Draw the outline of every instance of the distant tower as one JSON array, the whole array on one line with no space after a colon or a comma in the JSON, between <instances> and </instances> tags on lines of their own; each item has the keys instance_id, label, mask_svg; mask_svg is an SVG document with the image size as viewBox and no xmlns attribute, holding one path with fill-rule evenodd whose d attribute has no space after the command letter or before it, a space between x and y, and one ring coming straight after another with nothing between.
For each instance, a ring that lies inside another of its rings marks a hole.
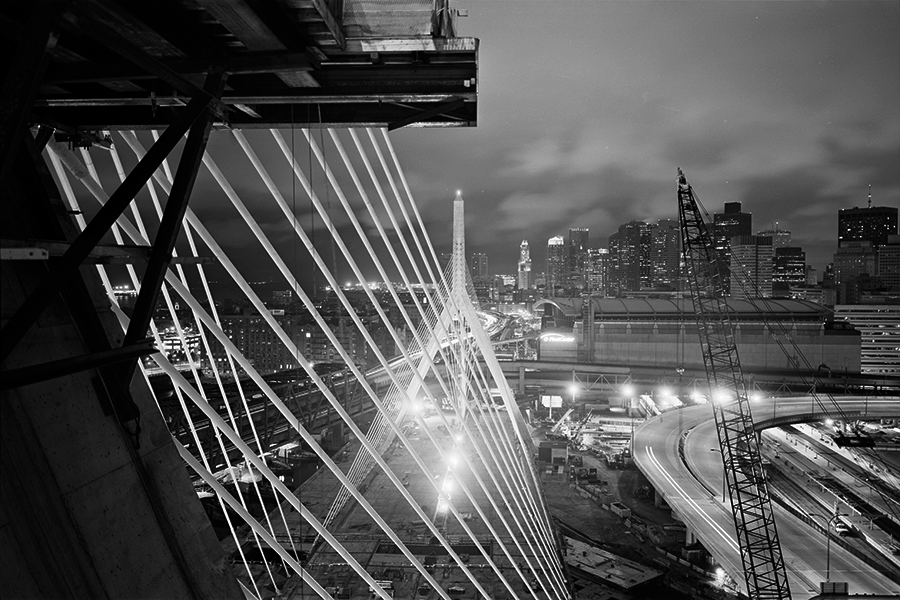
<instances>
[{"instance_id":1,"label":"distant tower","mask_svg":"<svg viewBox=\"0 0 900 600\"><path fill-rule=\"evenodd\" d=\"M568 264L568 276L569 282L572 287L576 287L580 284L585 286L585 264L589 243L589 228L570 228L569 233L567 258Z\"/></svg>"},{"instance_id":2,"label":"distant tower","mask_svg":"<svg viewBox=\"0 0 900 600\"><path fill-rule=\"evenodd\" d=\"M791 231L789 230L781 229L778 222L775 222L773 229L768 230L764 230L757 232L756 236L768 237L772 237L772 245L776 248L791 246L792 240Z\"/></svg>"},{"instance_id":3,"label":"distant tower","mask_svg":"<svg viewBox=\"0 0 900 600\"><path fill-rule=\"evenodd\" d=\"M781 284L782 287L794 285L802 285L806 283L807 273L806 256L801 247L784 246L778 247L777 245L774 249L773 270L773 284Z\"/></svg>"},{"instance_id":4,"label":"distant tower","mask_svg":"<svg viewBox=\"0 0 900 600\"><path fill-rule=\"evenodd\" d=\"M556 288L563 285L566 279L567 268L566 261L566 250L565 241L562 236L556 236L548 239L548 250L546 282L547 295L551 297L556 296Z\"/></svg>"},{"instance_id":5,"label":"distant tower","mask_svg":"<svg viewBox=\"0 0 900 600\"><path fill-rule=\"evenodd\" d=\"M870 241L876 248L886 244L889 235L894 235L898 233L898 207L885 207L871 206L871 194L869 200L869 206L865 208L856 208L840 209L838 213L838 238L839 244L852 241Z\"/></svg>"},{"instance_id":6,"label":"distant tower","mask_svg":"<svg viewBox=\"0 0 900 600\"><path fill-rule=\"evenodd\" d=\"M520 245L520 251L518 263L518 288L522 290L531 289L533 285L531 270L531 261L529 245L527 240L523 240Z\"/></svg>"},{"instance_id":7,"label":"distant tower","mask_svg":"<svg viewBox=\"0 0 900 600\"><path fill-rule=\"evenodd\" d=\"M652 276L651 261L651 226L644 221L632 221L619 226L618 232L609 237L611 270L610 277L610 283L620 291L637 291L651 287Z\"/></svg>"},{"instance_id":8,"label":"distant tower","mask_svg":"<svg viewBox=\"0 0 900 600\"><path fill-rule=\"evenodd\" d=\"M487 277L488 273L488 256L484 253L473 253L471 259L471 273L474 278L479 278Z\"/></svg>"},{"instance_id":9,"label":"distant tower","mask_svg":"<svg viewBox=\"0 0 900 600\"><path fill-rule=\"evenodd\" d=\"M730 290L730 270L731 260L729 252L729 244L732 238L739 236L752 236L752 214L742 212L740 202L725 202L724 207L724 213L714 213L714 233L716 250L719 256L722 280L726 290Z\"/></svg>"},{"instance_id":10,"label":"distant tower","mask_svg":"<svg viewBox=\"0 0 900 600\"><path fill-rule=\"evenodd\" d=\"M586 274L585 288L589 293L606 295L608 293L609 273L609 261L610 251L605 248L589 248L586 262Z\"/></svg>"},{"instance_id":11,"label":"distant tower","mask_svg":"<svg viewBox=\"0 0 900 600\"><path fill-rule=\"evenodd\" d=\"M730 242L732 256L730 284L730 294L732 298L772 297L772 291L774 249L770 237L747 236L734 236Z\"/></svg>"},{"instance_id":12,"label":"distant tower","mask_svg":"<svg viewBox=\"0 0 900 600\"><path fill-rule=\"evenodd\" d=\"M453 207L453 242L451 260L452 275L451 286L452 293L455 295L466 295L467 288L465 275L468 271L465 262L465 233L464 210L464 202L461 195L461 191L457 191Z\"/></svg>"},{"instance_id":13,"label":"distant tower","mask_svg":"<svg viewBox=\"0 0 900 600\"><path fill-rule=\"evenodd\" d=\"M680 226L678 220L660 219L651 230L651 240L650 257L652 276L652 288L675 288L679 278L680 256L679 252L680 242Z\"/></svg>"}]
</instances>

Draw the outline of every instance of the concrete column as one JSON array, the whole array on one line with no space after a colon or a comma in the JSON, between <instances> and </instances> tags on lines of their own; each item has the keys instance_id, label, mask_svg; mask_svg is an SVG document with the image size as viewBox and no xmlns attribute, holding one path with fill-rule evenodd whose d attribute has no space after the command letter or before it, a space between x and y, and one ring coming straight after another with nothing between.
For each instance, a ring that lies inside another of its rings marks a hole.
<instances>
[{"instance_id":1,"label":"concrete column","mask_svg":"<svg viewBox=\"0 0 900 600\"><path fill-rule=\"evenodd\" d=\"M518 371L518 390L519 394L525 394L525 365L520 365Z\"/></svg>"},{"instance_id":2,"label":"concrete column","mask_svg":"<svg viewBox=\"0 0 900 600\"><path fill-rule=\"evenodd\" d=\"M698 539L692 527L687 523L685 523L685 541L686 545L691 545L697 542Z\"/></svg>"}]
</instances>

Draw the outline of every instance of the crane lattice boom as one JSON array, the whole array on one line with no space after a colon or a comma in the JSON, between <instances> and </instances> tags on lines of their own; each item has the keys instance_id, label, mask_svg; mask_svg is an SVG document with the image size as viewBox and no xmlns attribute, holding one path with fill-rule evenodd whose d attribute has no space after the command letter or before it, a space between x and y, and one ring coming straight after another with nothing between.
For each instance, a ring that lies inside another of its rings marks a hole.
<instances>
[{"instance_id":1,"label":"crane lattice boom","mask_svg":"<svg viewBox=\"0 0 900 600\"><path fill-rule=\"evenodd\" d=\"M733 515L749 597L753 600L778 600L791 598L756 435L753 428L750 407L729 315L719 261L715 251L712 233L703 219L691 187L680 168L678 174L678 197L683 251L695 311L697 315L702 349Z\"/></svg>"}]
</instances>

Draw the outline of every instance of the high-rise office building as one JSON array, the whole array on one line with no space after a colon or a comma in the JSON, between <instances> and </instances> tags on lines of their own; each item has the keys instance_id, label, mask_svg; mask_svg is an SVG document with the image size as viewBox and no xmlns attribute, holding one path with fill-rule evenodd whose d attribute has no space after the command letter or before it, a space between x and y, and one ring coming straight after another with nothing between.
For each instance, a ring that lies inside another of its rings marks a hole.
<instances>
[{"instance_id":1,"label":"high-rise office building","mask_svg":"<svg viewBox=\"0 0 900 600\"><path fill-rule=\"evenodd\" d=\"M776 248L791 246L792 238L790 230L785 230L780 228L777 222L776 222L773 229L758 231L756 235L759 237L768 237L772 238L772 245Z\"/></svg>"},{"instance_id":2,"label":"high-rise office building","mask_svg":"<svg viewBox=\"0 0 900 600\"><path fill-rule=\"evenodd\" d=\"M668 219L661 219L651 228L651 235L650 258L652 274L652 286L656 288L666 288L673 289L677 286L679 278L680 252L680 226L678 220Z\"/></svg>"},{"instance_id":3,"label":"high-rise office building","mask_svg":"<svg viewBox=\"0 0 900 600\"><path fill-rule=\"evenodd\" d=\"M878 276L881 280L883 285L889 288L900 288L900 235L889 235L887 241L887 243L879 248L878 263Z\"/></svg>"},{"instance_id":4,"label":"high-rise office building","mask_svg":"<svg viewBox=\"0 0 900 600\"><path fill-rule=\"evenodd\" d=\"M610 249L611 263L615 266L611 268L610 279L610 285L620 291L636 291L652 288L652 272L650 255L651 241L651 226L641 221L632 221L619 226L618 231L610 237ZM611 255L615 247L615 259Z\"/></svg>"},{"instance_id":5,"label":"high-rise office building","mask_svg":"<svg viewBox=\"0 0 900 600\"><path fill-rule=\"evenodd\" d=\"M487 277L488 273L488 256L484 253L473 253L471 257L470 270L471 268L471 274L473 278L480 278Z\"/></svg>"},{"instance_id":6,"label":"high-rise office building","mask_svg":"<svg viewBox=\"0 0 900 600\"><path fill-rule=\"evenodd\" d=\"M484 253L472 253L470 260L470 270L473 286L477 297L480 302L490 302L494 300L495 294L495 290L493 284L493 278L488 275L488 256Z\"/></svg>"},{"instance_id":7,"label":"high-rise office building","mask_svg":"<svg viewBox=\"0 0 900 600\"><path fill-rule=\"evenodd\" d=\"M274 306L279 307L288 307L292 303L293 297L293 290L276 290L272 292L272 302Z\"/></svg>"},{"instance_id":8,"label":"high-rise office building","mask_svg":"<svg viewBox=\"0 0 900 600\"><path fill-rule=\"evenodd\" d=\"M568 234L568 247L567 252L568 272L569 282L572 287L585 286L585 264L589 242L589 228L570 228Z\"/></svg>"},{"instance_id":9,"label":"high-rise office building","mask_svg":"<svg viewBox=\"0 0 900 600\"><path fill-rule=\"evenodd\" d=\"M873 275L877 273L877 255L875 246L871 240L858 240L854 241L842 241L834 255L833 262L833 283L839 285L846 285L853 279L862 275Z\"/></svg>"},{"instance_id":10,"label":"high-rise office building","mask_svg":"<svg viewBox=\"0 0 900 600\"><path fill-rule=\"evenodd\" d=\"M774 249L773 270L772 275L773 284L779 284L783 287L788 288L792 285L805 285L807 281L806 258L805 252L799 247L785 246L779 247L775 246ZM775 242L773 239L773 247Z\"/></svg>"},{"instance_id":11,"label":"high-rise office building","mask_svg":"<svg viewBox=\"0 0 900 600\"><path fill-rule=\"evenodd\" d=\"M714 231L718 242L723 246L730 241L733 237L742 236L747 236L752 234L752 213L744 213L741 209L741 202L726 202L724 205L724 213L714 213Z\"/></svg>"},{"instance_id":12,"label":"high-rise office building","mask_svg":"<svg viewBox=\"0 0 900 600\"><path fill-rule=\"evenodd\" d=\"M610 254L608 249L604 248L589 248L587 254L585 270L586 271L585 290L592 294L605 295L608 293L609 267L609 260Z\"/></svg>"},{"instance_id":13,"label":"high-rise office building","mask_svg":"<svg viewBox=\"0 0 900 600\"><path fill-rule=\"evenodd\" d=\"M887 243L889 235L894 235L898 233L898 207L871 207L871 195L868 207L842 209L838 210L838 241L840 245L852 241L867 241L872 243L876 248Z\"/></svg>"},{"instance_id":14,"label":"high-rise office building","mask_svg":"<svg viewBox=\"0 0 900 600\"><path fill-rule=\"evenodd\" d=\"M730 290L732 298L765 297L772 297L773 246L771 238L758 236L746 235L733 237L730 242L732 259L731 264Z\"/></svg>"},{"instance_id":15,"label":"high-rise office building","mask_svg":"<svg viewBox=\"0 0 900 600\"><path fill-rule=\"evenodd\" d=\"M546 283L547 295L552 297L556 295L558 288L565 287L567 271L566 250L565 241L562 236L554 236L548 240L547 253L547 264Z\"/></svg>"},{"instance_id":16,"label":"high-rise office building","mask_svg":"<svg viewBox=\"0 0 900 600\"><path fill-rule=\"evenodd\" d=\"M518 289L523 290L531 289L533 286L533 280L531 271L532 263L530 255L530 250L528 240L523 240L520 245L518 265Z\"/></svg>"},{"instance_id":17,"label":"high-rise office building","mask_svg":"<svg viewBox=\"0 0 900 600\"><path fill-rule=\"evenodd\" d=\"M731 262L729 249L729 244L733 237L752 236L752 214L742 212L740 202L725 202L724 207L724 213L714 213L713 234L717 253L719 258L721 277L726 290L731 289L730 276Z\"/></svg>"}]
</instances>

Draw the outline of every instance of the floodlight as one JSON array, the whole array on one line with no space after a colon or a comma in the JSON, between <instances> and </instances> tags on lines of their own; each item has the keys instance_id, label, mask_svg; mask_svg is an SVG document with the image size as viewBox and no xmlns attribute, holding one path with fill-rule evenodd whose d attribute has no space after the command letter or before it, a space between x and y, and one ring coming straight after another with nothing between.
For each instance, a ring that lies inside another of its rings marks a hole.
<instances>
[{"instance_id":1,"label":"floodlight","mask_svg":"<svg viewBox=\"0 0 900 600\"><path fill-rule=\"evenodd\" d=\"M733 397L731 393L727 390L716 390L713 394L713 400L718 403L726 403L731 401Z\"/></svg>"}]
</instances>

